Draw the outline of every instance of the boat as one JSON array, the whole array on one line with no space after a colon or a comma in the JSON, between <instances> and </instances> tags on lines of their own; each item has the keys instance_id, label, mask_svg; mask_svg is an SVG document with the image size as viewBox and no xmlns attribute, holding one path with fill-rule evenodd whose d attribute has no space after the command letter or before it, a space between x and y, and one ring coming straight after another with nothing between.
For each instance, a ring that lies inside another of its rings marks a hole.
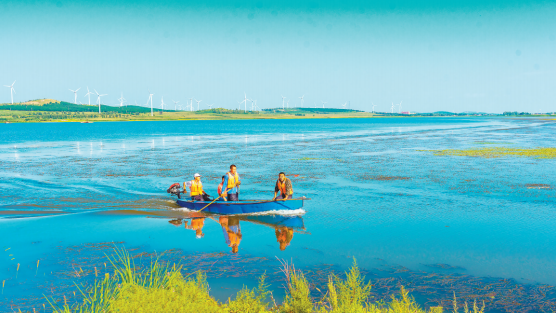
<instances>
[{"instance_id":1,"label":"boat","mask_svg":"<svg viewBox=\"0 0 556 313\"><path fill-rule=\"evenodd\" d=\"M92 122L91 122L87 120L88 121L82 121L79 123L94 123Z\"/></svg>"},{"instance_id":2,"label":"boat","mask_svg":"<svg viewBox=\"0 0 556 313\"><path fill-rule=\"evenodd\" d=\"M193 211L198 211L203 209L203 212L207 212L219 214L249 214L273 211L293 211L302 208L305 200L311 200L308 198L296 198L294 199L271 201L273 200L251 200L229 201L218 201L211 203L211 201L197 201L180 199L176 200L178 205Z\"/></svg>"}]
</instances>

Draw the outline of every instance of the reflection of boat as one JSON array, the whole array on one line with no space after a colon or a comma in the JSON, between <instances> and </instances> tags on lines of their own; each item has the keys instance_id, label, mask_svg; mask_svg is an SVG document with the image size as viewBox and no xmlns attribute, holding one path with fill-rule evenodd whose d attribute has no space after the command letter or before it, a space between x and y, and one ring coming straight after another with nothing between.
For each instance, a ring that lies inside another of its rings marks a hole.
<instances>
[{"instance_id":1,"label":"reflection of boat","mask_svg":"<svg viewBox=\"0 0 556 313\"><path fill-rule=\"evenodd\" d=\"M299 209L303 207L303 200L310 200L307 198L299 198L297 199L292 199L283 201L279 200L275 201L261 200L251 200L229 201L217 201L211 204L211 201L195 201L179 199L177 201L178 205L197 212L207 206L202 212L210 212L220 214L237 214L256 213L268 211L281 211L285 210L290 211Z\"/></svg>"},{"instance_id":2,"label":"reflection of boat","mask_svg":"<svg viewBox=\"0 0 556 313\"><path fill-rule=\"evenodd\" d=\"M245 221L252 222L258 224L262 224L266 226L275 227L286 227L296 229L305 229L304 225L303 220L300 216L292 216L270 215L251 215L247 216L243 216L239 217L241 221Z\"/></svg>"}]
</instances>

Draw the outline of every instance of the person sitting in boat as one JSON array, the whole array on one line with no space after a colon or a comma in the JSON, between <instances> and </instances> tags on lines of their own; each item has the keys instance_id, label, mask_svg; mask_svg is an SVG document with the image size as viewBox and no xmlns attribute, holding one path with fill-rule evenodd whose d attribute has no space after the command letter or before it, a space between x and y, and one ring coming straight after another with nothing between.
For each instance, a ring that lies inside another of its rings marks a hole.
<instances>
[{"instance_id":1,"label":"person sitting in boat","mask_svg":"<svg viewBox=\"0 0 556 313\"><path fill-rule=\"evenodd\" d=\"M204 237L204 232L203 234L202 230L204 226L204 222L205 218L199 217L194 217L191 219L191 223L192 224L188 225L188 221L185 221L185 227L186 229L195 230L197 239L200 239Z\"/></svg>"},{"instance_id":2,"label":"person sitting in boat","mask_svg":"<svg viewBox=\"0 0 556 313\"><path fill-rule=\"evenodd\" d=\"M239 201L238 196L239 191L238 187L241 183L240 179L238 174L236 165L232 164L230 167L230 172L226 173L223 184L226 188L222 193L222 197L230 201Z\"/></svg>"},{"instance_id":3,"label":"person sitting in boat","mask_svg":"<svg viewBox=\"0 0 556 313\"><path fill-rule=\"evenodd\" d=\"M231 217L219 216L219 222L222 227L223 232L225 240L227 245L232 248L232 253L238 253L238 248L242 238L241 230L239 224L239 218L235 217Z\"/></svg>"},{"instance_id":4,"label":"person sitting in boat","mask_svg":"<svg viewBox=\"0 0 556 313\"><path fill-rule=\"evenodd\" d=\"M280 172L279 177L276 183L275 188L275 192L273 200L280 199L285 200L294 198L293 197L293 189L292 184L290 179L286 177L284 172ZM281 192L280 193L279 197L277 197L278 192Z\"/></svg>"},{"instance_id":5,"label":"person sitting in boat","mask_svg":"<svg viewBox=\"0 0 556 313\"><path fill-rule=\"evenodd\" d=\"M223 193L222 192L224 181L226 176L224 176L226 175L222 176L222 181L218 186L217 192L219 196Z\"/></svg>"},{"instance_id":6,"label":"person sitting in boat","mask_svg":"<svg viewBox=\"0 0 556 313\"><path fill-rule=\"evenodd\" d=\"M201 182L201 175L197 173L195 174L194 175L194 180L184 183L184 192L186 192L186 186L190 185L189 186L190 190L191 200L198 201L204 201L204 195L205 195L209 196L204 192L202 183Z\"/></svg>"},{"instance_id":7,"label":"person sitting in boat","mask_svg":"<svg viewBox=\"0 0 556 313\"><path fill-rule=\"evenodd\" d=\"M282 227L280 228L276 228L275 230L275 234L278 242L280 246L280 250L283 252L290 243L293 238L293 229L291 228L286 227Z\"/></svg>"}]
</instances>

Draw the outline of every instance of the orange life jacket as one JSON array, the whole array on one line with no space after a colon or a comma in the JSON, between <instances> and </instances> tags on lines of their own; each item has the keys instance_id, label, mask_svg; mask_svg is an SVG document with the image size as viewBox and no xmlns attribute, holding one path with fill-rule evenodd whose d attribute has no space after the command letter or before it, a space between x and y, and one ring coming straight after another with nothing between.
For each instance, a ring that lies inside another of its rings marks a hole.
<instances>
[{"instance_id":1,"label":"orange life jacket","mask_svg":"<svg viewBox=\"0 0 556 313\"><path fill-rule=\"evenodd\" d=\"M192 197L193 196L202 195L203 193L203 187L201 182L199 180L198 184L194 179L193 181L191 181L190 193Z\"/></svg>"},{"instance_id":2,"label":"orange life jacket","mask_svg":"<svg viewBox=\"0 0 556 313\"><path fill-rule=\"evenodd\" d=\"M228 177L227 188L229 190L235 187L236 187L236 183L239 181L239 177L237 173L233 175L229 172L227 173Z\"/></svg>"},{"instance_id":3,"label":"orange life jacket","mask_svg":"<svg viewBox=\"0 0 556 313\"><path fill-rule=\"evenodd\" d=\"M288 178L285 179L283 183L279 180L278 181L278 187L281 192L282 195L292 195L293 193L293 187L290 193L287 193L286 186L286 180L287 182Z\"/></svg>"}]
</instances>

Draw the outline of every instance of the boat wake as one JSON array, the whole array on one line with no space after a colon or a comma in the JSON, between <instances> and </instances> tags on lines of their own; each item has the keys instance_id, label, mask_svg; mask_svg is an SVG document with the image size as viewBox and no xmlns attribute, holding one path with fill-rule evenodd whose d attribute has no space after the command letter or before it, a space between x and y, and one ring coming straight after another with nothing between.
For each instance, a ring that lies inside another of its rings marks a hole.
<instances>
[{"instance_id":1,"label":"boat wake","mask_svg":"<svg viewBox=\"0 0 556 313\"><path fill-rule=\"evenodd\" d=\"M251 216L270 215L291 216L299 216L303 215L307 212L306 211L302 209L298 209L294 210L275 210L258 212L254 213L233 214L229 214L226 216ZM177 210L187 212L199 212L196 210L192 210L182 207L175 209Z\"/></svg>"}]
</instances>

